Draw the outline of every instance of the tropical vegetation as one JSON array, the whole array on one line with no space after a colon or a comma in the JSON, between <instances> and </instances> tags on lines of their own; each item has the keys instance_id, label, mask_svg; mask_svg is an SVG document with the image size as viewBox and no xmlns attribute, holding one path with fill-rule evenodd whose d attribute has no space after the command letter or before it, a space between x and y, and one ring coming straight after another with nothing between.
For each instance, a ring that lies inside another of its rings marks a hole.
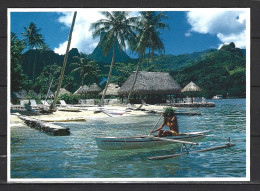
<instances>
[{"instance_id":1,"label":"tropical vegetation","mask_svg":"<svg viewBox=\"0 0 260 191\"><path fill-rule=\"evenodd\" d=\"M73 92L83 85L99 84L105 90L102 96L100 103L102 103L109 83L117 83L120 87L134 71L153 71L164 71L169 72L176 81L183 87L192 81L202 88L201 96L209 98L217 94L221 94L227 97L245 97L246 85L246 79L245 74L246 70L245 51L235 47L234 42L219 49L211 49L200 52L195 52L190 54L176 55L164 55L164 45L160 35L168 26L166 22L167 16L162 12L145 11L140 13L140 17L130 17L130 12L102 12L107 19L102 19L92 24L91 29L93 33L93 38L101 37L98 45L92 53L88 55L80 52L74 47L69 51L67 61L68 63L64 74L62 87L66 88L68 91ZM56 91L61 71L64 55L57 55L53 50L49 49L35 23L30 23L23 34L24 39L19 39L17 35L12 33L10 37L11 67L11 92L17 92L24 89L25 91L33 90L45 97L51 82L53 83L50 88L52 92ZM80 96L66 95L61 98L71 103L76 103ZM130 58L125 52L127 45L131 51L138 54L140 58ZM131 95L131 90L127 99L130 101ZM99 98L96 95L90 97ZM135 84L133 82L132 91Z\"/></svg>"},{"instance_id":2,"label":"tropical vegetation","mask_svg":"<svg viewBox=\"0 0 260 191\"><path fill-rule=\"evenodd\" d=\"M108 86L110 82L110 79L112 72L115 56L115 49L117 42L120 47L120 48L125 50L126 48L126 42L132 50L133 40L134 42L136 34L135 36L134 30L136 29L135 23L137 22L137 18L136 17L132 17L128 18L129 14L129 12L121 11L114 11L110 13L106 11L101 13L106 17L106 19L102 19L94 23L92 23L90 28L93 32L93 38L99 37L104 33L105 33L101 39L100 42L102 42L103 47L102 48L105 56L111 49L112 47L113 51L113 55L112 58L109 72L105 89L104 89L100 103L102 105L104 102L104 100Z\"/></svg>"},{"instance_id":3,"label":"tropical vegetation","mask_svg":"<svg viewBox=\"0 0 260 191\"><path fill-rule=\"evenodd\" d=\"M137 38L135 42L135 50L139 55L139 61L136 70L134 81L132 86L129 92L127 103L131 102L130 101L131 95L135 85L140 65L142 62L143 57L147 48L148 48L150 53L150 49L152 50L152 54L151 55L153 61L153 57L154 51L158 51L161 52L165 50L163 43L160 37L159 36L161 32L161 30L165 28L169 28L167 24L161 21L167 18L167 14L166 16L163 12L156 14L156 12L152 11L143 11L145 12L141 12L141 19L139 23L137 24L139 25Z\"/></svg>"}]
</instances>

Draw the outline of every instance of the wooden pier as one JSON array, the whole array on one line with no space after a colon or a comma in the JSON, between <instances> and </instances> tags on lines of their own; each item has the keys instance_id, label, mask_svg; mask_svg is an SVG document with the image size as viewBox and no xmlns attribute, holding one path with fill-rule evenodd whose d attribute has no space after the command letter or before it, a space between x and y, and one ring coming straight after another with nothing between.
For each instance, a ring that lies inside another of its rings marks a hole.
<instances>
[{"instance_id":1,"label":"wooden pier","mask_svg":"<svg viewBox=\"0 0 260 191\"><path fill-rule=\"evenodd\" d=\"M29 127L34 128L38 130L42 131L51 135L58 136L65 136L70 135L70 130L69 128L61 127L57 125L55 125L51 123L47 123L43 121L35 119L28 117L23 116L19 116L19 118L23 120Z\"/></svg>"},{"instance_id":2,"label":"wooden pier","mask_svg":"<svg viewBox=\"0 0 260 191\"><path fill-rule=\"evenodd\" d=\"M204 103L200 102L196 102L192 103L170 103L166 104L167 106L178 107L215 107L215 103L211 102Z\"/></svg>"}]
</instances>

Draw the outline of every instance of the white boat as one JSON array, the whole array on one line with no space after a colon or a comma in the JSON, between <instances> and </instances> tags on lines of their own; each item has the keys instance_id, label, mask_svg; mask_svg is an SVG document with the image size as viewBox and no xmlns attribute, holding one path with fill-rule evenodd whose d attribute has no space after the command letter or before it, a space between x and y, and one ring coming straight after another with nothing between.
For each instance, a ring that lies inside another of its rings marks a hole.
<instances>
[{"instance_id":1,"label":"white boat","mask_svg":"<svg viewBox=\"0 0 260 191\"><path fill-rule=\"evenodd\" d=\"M195 144L197 145L196 141L198 141L205 137L207 135L201 134L209 131L200 131L202 132L183 133L178 136L162 137L157 137L152 135L148 136L123 137L95 137L97 145L100 149L107 150L113 150L134 149L147 148L165 145L172 144L173 148L177 148L181 146L183 145L181 144Z\"/></svg>"},{"instance_id":2,"label":"white boat","mask_svg":"<svg viewBox=\"0 0 260 191\"><path fill-rule=\"evenodd\" d=\"M215 97L214 95L212 99L222 99L224 97L221 95L215 95Z\"/></svg>"}]
</instances>

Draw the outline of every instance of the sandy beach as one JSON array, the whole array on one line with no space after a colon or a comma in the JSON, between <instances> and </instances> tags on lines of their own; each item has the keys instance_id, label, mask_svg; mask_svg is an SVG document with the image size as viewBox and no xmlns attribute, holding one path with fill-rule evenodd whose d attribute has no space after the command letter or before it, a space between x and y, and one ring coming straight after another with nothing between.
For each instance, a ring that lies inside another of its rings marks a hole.
<instances>
[{"instance_id":1,"label":"sandy beach","mask_svg":"<svg viewBox=\"0 0 260 191\"><path fill-rule=\"evenodd\" d=\"M59 122L82 121L87 121L88 119L109 118L110 116L104 112L103 113L100 109L107 111L116 111L123 112L122 116L126 117L127 116L134 116L149 115L152 113L159 113L163 111L165 107L166 106L153 105L149 105L143 106L142 105L141 110L135 110L135 108L137 108L141 105L136 105L131 109L125 106L117 106L107 105L103 107L94 106L90 107L75 107L71 106L64 108L65 107L60 107L57 111L50 114L43 114L36 111L37 112L31 112L23 110L15 110L11 112L10 117L10 126L13 127L25 126L25 125L22 120L17 116L21 115L40 120L47 122ZM73 112L69 111L70 108L77 109L79 110L77 112L73 111ZM66 111L64 110L69 109Z\"/></svg>"}]
</instances>

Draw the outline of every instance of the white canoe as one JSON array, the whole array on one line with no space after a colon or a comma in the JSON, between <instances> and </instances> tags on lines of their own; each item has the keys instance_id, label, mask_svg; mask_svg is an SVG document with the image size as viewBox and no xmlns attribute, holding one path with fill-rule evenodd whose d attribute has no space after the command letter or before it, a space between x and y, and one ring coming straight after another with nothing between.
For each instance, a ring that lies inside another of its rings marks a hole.
<instances>
[{"instance_id":1,"label":"white canoe","mask_svg":"<svg viewBox=\"0 0 260 191\"><path fill-rule=\"evenodd\" d=\"M181 134L179 136L163 137L159 138L154 136L145 136L125 137L95 137L97 145L100 149L109 150L113 150L132 149L136 149L147 148L165 145L172 144L173 148L177 148L182 145L181 141L188 142L196 142L200 140L206 136L202 134L206 131L201 131L203 132L197 132ZM163 139L168 139L166 140L158 140L162 138ZM175 140L180 142L174 142ZM174 141L169 141L172 140Z\"/></svg>"}]
</instances>

